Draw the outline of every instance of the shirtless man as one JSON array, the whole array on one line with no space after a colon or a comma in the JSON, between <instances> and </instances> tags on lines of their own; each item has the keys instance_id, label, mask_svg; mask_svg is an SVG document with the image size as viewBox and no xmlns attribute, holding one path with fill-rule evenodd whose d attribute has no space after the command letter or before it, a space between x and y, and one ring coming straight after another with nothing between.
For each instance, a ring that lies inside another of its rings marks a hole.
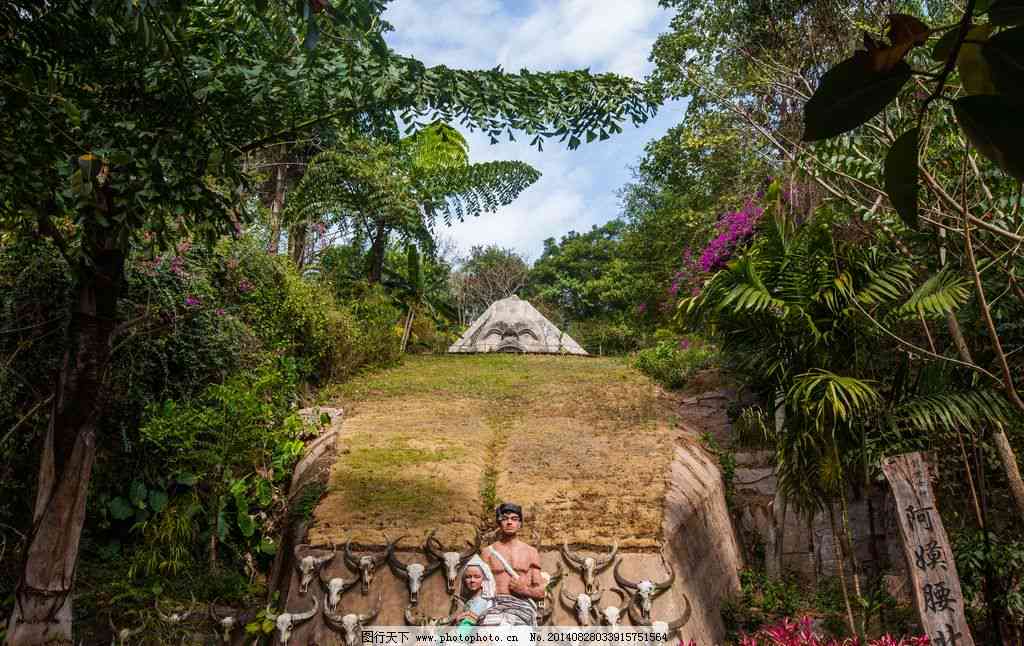
<instances>
[{"instance_id":1,"label":"shirtless man","mask_svg":"<svg viewBox=\"0 0 1024 646\"><path fill-rule=\"evenodd\" d=\"M494 575L497 596L505 596L510 605L523 610L531 609L535 612L534 600L544 599L545 585L541 577L539 552L533 547L519 540L518 533L522 525L523 516L521 507L513 503L501 503L496 512L496 517L499 527L499 533L497 541L483 550L481 555ZM525 623L533 623L535 617L528 619L524 616ZM503 606L499 603L495 610L500 611Z\"/></svg>"}]
</instances>

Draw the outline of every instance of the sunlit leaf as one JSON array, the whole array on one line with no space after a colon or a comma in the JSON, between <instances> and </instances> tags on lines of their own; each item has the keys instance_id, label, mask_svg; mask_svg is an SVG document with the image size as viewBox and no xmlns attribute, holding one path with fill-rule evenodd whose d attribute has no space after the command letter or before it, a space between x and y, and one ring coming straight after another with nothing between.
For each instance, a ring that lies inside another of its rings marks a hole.
<instances>
[{"instance_id":1,"label":"sunlit leaf","mask_svg":"<svg viewBox=\"0 0 1024 646\"><path fill-rule=\"evenodd\" d=\"M963 42L957 58L957 70L964 88L968 94L994 94L995 90L989 65L982 53L982 46L971 42ZM967 38L973 41L986 41L991 31L991 25L981 25L970 28Z\"/></svg>"}]
</instances>

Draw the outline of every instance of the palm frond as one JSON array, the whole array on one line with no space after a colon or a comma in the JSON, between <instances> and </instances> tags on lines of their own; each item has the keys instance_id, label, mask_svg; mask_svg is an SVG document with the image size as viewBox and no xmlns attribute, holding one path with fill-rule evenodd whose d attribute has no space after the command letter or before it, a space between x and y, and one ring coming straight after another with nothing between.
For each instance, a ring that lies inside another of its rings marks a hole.
<instances>
[{"instance_id":1,"label":"palm frond","mask_svg":"<svg viewBox=\"0 0 1024 646\"><path fill-rule=\"evenodd\" d=\"M950 430L975 427L982 424L1005 425L1013 417L1013 411L1003 394L999 391L989 388L978 388L966 391L952 391L917 397L907 400L895 408L894 413L896 420L923 431L939 428Z\"/></svg>"},{"instance_id":2,"label":"palm frond","mask_svg":"<svg viewBox=\"0 0 1024 646\"><path fill-rule=\"evenodd\" d=\"M901 317L916 316L920 313L929 316L943 316L954 311L967 302L971 294L968 279L964 275L954 273L947 268L931 276L914 291L904 304L894 311L894 316Z\"/></svg>"}]
</instances>

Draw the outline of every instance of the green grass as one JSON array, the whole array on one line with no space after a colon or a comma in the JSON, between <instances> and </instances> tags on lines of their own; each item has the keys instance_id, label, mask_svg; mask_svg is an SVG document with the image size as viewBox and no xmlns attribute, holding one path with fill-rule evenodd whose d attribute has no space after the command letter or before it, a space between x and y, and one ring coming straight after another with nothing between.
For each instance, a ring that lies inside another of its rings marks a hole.
<instances>
[{"instance_id":1,"label":"green grass","mask_svg":"<svg viewBox=\"0 0 1024 646\"><path fill-rule=\"evenodd\" d=\"M393 475L351 472L342 472L337 475L331 485L341 493L347 504L368 514L382 514L397 515L408 518L428 518L446 509L452 494L449 488L435 478L420 476L412 477L400 474Z\"/></svg>"},{"instance_id":2,"label":"green grass","mask_svg":"<svg viewBox=\"0 0 1024 646\"><path fill-rule=\"evenodd\" d=\"M378 399L402 396L427 395L442 393L450 396L516 400L528 389L535 389L547 383L564 383L567 379L583 383L608 384L635 379L636 375L623 359L549 356L494 354L462 356L441 355L409 356L399 366L369 375L326 389L322 397L325 401Z\"/></svg>"}]
</instances>

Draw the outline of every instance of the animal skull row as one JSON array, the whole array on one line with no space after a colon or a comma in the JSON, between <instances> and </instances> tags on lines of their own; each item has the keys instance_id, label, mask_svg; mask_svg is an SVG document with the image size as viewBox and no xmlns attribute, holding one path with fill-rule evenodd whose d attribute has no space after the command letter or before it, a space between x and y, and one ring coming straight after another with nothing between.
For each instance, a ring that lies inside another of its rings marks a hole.
<instances>
[{"instance_id":1,"label":"animal skull row","mask_svg":"<svg viewBox=\"0 0 1024 646\"><path fill-rule=\"evenodd\" d=\"M634 625L648 625L674 632L687 622L691 613L689 601L685 596L686 608L681 617L669 622L652 622L651 613L654 599L670 589L675 579L674 569L668 563L669 577L660 583L647 579L634 582L620 573L621 559L615 564L613 575L620 588L611 588L620 598L620 605L603 607L598 603L603 593L597 582L597 576L611 565L617 555L618 545L614 544L608 554L597 558L582 556L569 549L567 542L563 542L561 553L566 563L580 574L584 587L584 591L574 595L563 589L560 594L563 604L573 611L580 625L589 626L593 618L608 626L618 626L628 615Z\"/></svg>"}]
</instances>

